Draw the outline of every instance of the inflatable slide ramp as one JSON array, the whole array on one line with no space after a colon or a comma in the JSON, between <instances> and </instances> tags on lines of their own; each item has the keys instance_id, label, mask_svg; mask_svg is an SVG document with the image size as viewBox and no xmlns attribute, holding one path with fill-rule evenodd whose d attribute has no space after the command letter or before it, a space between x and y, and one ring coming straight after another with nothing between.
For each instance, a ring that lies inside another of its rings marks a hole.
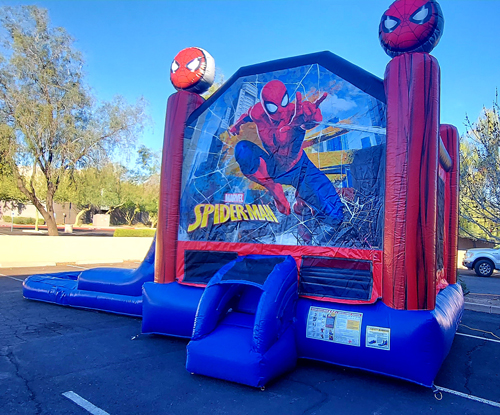
<instances>
[{"instance_id":1,"label":"inflatable slide ramp","mask_svg":"<svg viewBox=\"0 0 500 415\"><path fill-rule=\"evenodd\" d=\"M78 272L68 272L30 276L23 282L23 296L28 299L80 308L91 309L133 316L142 316L142 287L145 282L153 281L154 277L155 239L152 244L144 260L137 269L103 268L96 268Z\"/></svg>"}]
</instances>

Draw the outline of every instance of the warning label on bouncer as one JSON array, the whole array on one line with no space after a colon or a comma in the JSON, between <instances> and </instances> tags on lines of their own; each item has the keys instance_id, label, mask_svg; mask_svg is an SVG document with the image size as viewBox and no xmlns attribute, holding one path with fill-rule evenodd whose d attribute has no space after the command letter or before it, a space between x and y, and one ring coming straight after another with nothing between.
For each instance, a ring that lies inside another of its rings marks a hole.
<instances>
[{"instance_id":1,"label":"warning label on bouncer","mask_svg":"<svg viewBox=\"0 0 500 415\"><path fill-rule=\"evenodd\" d=\"M390 330L391 329L387 328L368 326L366 328L366 347L369 347L384 350L390 350Z\"/></svg>"},{"instance_id":2,"label":"warning label on bouncer","mask_svg":"<svg viewBox=\"0 0 500 415\"><path fill-rule=\"evenodd\" d=\"M314 339L355 346L360 346L360 340L362 317L364 314L316 307L310 307L308 315L306 333L306 337Z\"/></svg>"}]
</instances>

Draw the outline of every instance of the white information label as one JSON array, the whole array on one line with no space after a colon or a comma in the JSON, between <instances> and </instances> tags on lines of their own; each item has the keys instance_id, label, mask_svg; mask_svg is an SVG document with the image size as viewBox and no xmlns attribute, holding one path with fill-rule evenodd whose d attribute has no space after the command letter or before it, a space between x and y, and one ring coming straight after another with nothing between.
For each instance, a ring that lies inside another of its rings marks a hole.
<instances>
[{"instance_id":1,"label":"white information label","mask_svg":"<svg viewBox=\"0 0 500 415\"><path fill-rule=\"evenodd\" d=\"M360 338L363 314L339 310L316 307L311 306L308 315L306 331L306 337L314 339L355 346L360 346Z\"/></svg>"},{"instance_id":2,"label":"white information label","mask_svg":"<svg viewBox=\"0 0 500 415\"><path fill-rule=\"evenodd\" d=\"M368 326L366 328L366 347L374 348L382 350L390 350L390 330L391 329L387 328Z\"/></svg>"}]
</instances>

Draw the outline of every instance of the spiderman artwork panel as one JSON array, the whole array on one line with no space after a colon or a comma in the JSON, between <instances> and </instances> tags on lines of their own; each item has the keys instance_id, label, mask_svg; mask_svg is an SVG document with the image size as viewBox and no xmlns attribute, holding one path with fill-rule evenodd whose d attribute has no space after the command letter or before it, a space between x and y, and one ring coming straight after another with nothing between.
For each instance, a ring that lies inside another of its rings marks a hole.
<instances>
[{"instance_id":1,"label":"spiderman artwork panel","mask_svg":"<svg viewBox=\"0 0 500 415\"><path fill-rule=\"evenodd\" d=\"M239 77L200 114L190 121L185 129L180 216L179 240L343 247L379 249L382 244L384 185L385 104L318 64L311 64L288 69Z\"/></svg>"}]
</instances>

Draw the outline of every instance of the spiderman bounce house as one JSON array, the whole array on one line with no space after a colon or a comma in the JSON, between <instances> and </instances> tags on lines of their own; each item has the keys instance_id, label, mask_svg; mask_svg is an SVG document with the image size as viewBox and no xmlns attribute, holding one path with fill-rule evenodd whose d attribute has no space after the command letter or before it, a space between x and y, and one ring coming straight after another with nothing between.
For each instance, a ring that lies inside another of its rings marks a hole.
<instances>
[{"instance_id":1,"label":"spiderman bounce house","mask_svg":"<svg viewBox=\"0 0 500 415\"><path fill-rule=\"evenodd\" d=\"M142 265L136 271L103 268L74 273L31 276L24 283L25 298L143 317L142 332L187 338L187 371L260 388L295 367L298 357L366 370L430 386L449 351L463 311L463 293L456 279L458 212L458 136L456 127L440 124L440 70L437 60L429 54L439 41L445 20L436 0L396 0L383 15L378 29L381 46L392 57L382 80L331 53L322 52L243 67L207 100L199 96L214 82L214 60L203 48L182 49L171 65L171 80L177 92L168 99L163 151L159 225L156 238Z\"/></svg>"}]
</instances>

